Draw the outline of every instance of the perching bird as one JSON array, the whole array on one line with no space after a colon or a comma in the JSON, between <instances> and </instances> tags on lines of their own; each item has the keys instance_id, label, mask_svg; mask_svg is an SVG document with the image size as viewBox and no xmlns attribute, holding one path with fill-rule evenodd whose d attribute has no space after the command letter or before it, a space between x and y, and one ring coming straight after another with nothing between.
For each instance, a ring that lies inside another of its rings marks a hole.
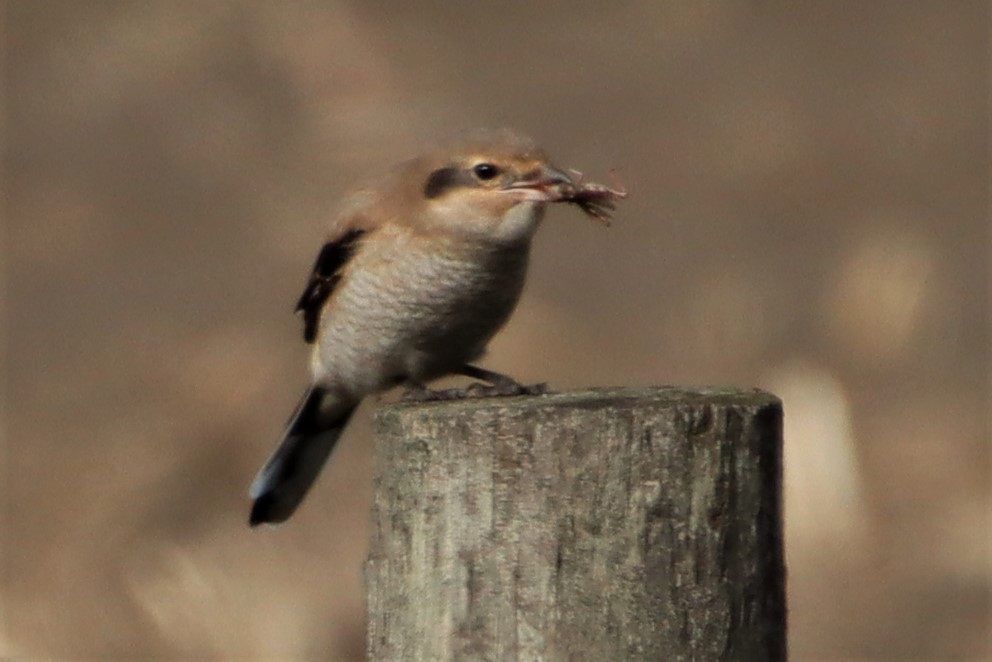
<instances>
[{"instance_id":1,"label":"perching bird","mask_svg":"<svg viewBox=\"0 0 992 662\"><path fill-rule=\"evenodd\" d=\"M530 246L548 202L571 201L587 207L573 178L555 166L532 141L508 130L473 132L449 148L403 163L376 185L358 193L349 201L320 253L297 307L304 322L304 339L313 345L311 361L312 382L289 422L281 443L252 482L250 525L282 522L292 515L315 480L353 412L363 398L403 383L416 395L431 397L423 384L441 376L458 374L488 381L497 395L528 392L511 378L471 366L515 308L525 281ZM594 204L610 207L608 195L603 201L590 194Z\"/></svg>"}]
</instances>

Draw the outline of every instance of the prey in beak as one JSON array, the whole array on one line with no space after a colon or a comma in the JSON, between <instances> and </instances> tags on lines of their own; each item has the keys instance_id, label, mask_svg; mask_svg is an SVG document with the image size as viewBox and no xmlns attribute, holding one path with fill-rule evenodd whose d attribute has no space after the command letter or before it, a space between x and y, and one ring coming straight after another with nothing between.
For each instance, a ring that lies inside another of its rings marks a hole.
<instances>
[{"instance_id":1,"label":"prey in beak","mask_svg":"<svg viewBox=\"0 0 992 662\"><path fill-rule=\"evenodd\" d=\"M576 204L590 217L608 226L612 219L612 213L616 207L616 201L627 197L628 193L617 180L615 188L592 182L582 183L582 174L577 171L573 171L575 178L554 166L545 166L521 180L509 184L504 190L519 195L520 199L542 202L564 202ZM611 171L611 178L616 179L615 174Z\"/></svg>"}]
</instances>

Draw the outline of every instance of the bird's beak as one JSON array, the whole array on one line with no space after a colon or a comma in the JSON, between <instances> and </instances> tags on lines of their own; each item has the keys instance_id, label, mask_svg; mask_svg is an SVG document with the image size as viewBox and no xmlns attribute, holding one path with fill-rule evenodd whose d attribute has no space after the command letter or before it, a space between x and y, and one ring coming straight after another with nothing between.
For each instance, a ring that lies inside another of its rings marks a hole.
<instances>
[{"instance_id":1,"label":"bird's beak","mask_svg":"<svg viewBox=\"0 0 992 662\"><path fill-rule=\"evenodd\" d=\"M522 179L508 185L504 190L517 195L522 200L545 202L555 202L563 199L570 191L574 190L576 183L567 173L551 165L546 165L530 173Z\"/></svg>"}]
</instances>

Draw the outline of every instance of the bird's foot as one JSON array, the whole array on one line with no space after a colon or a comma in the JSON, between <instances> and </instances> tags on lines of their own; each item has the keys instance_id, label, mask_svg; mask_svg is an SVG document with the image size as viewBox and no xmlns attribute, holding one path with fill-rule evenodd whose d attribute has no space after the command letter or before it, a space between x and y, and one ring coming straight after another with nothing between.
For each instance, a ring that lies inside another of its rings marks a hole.
<instances>
[{"instance_id":1,"label":"bird's foot","mask_svg":"<svg viewBox=\"0 0 992 662\"><path fill-rule=\"evenodd\" d=\"M428 388L422 384L412 382L408 382L404 391L400 399L404 402L425 402L446 399L451 399L442 397L442 391L434 390Z\"/></svg>"},{"instance_id":2,"label":"bird's foot","mask_svg":"<svg viewBox=\"0 0 992 662\"><path fill-rule=\"evenodd\" d=\"M525 385L510 379L490 383L475 382L463 389L453 389L463 391L466 398L483 397L529 395L542 395L548 392L548 383L541 383Z\"/></svg>"},{"instance_id":3,"label":"bird's foot","mask_svg":"<svg viewBox=\"0 0 992 662\"><path fill-rule=\"evenodd\" d=\"M458 370L459 374L472 378L483 380L487 383L474 383L465 388L463 397L481 397L527 395L542 395L550 392L546 383L540 383L528 385L521 384L512 378L504 374L484 369L467 363Z\"/></svg>"},{"instance_id":4,"label":"bird's foot","mask_svg":"<svg viewBox=\"0 0 992 662\"><path fill-rule=\"evenodd\" d=\"M491 383L475 382L464 388L455 388L432 390L420 384L409 384L401 397L402 402L420 402L453 400L473 398L527 395L542 395L549 392L547 383L542 383L526 385L520 384L510 378L504 378Z\"/></svg>"}]
</instances>

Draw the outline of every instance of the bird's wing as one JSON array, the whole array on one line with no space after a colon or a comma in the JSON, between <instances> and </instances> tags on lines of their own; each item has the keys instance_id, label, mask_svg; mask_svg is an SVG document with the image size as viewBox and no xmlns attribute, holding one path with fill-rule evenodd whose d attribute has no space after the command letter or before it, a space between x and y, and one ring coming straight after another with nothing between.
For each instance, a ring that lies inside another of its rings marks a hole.
<instances>
[{"instance_id":1,"label":"bird's wing","mask_svg":"<svg viewBox=\"0 0 992 662\"><path fill-rule=\"evenodd\" d=\"M314 342L317 334L322 306L333 291L340 278L341 270L354 253L359 240L366 230L354 227L326 242L323 246L315 262L304 290L294 310L302 313L304 324L304 339L308 344Z\"/></svg>"}]
</instances>

